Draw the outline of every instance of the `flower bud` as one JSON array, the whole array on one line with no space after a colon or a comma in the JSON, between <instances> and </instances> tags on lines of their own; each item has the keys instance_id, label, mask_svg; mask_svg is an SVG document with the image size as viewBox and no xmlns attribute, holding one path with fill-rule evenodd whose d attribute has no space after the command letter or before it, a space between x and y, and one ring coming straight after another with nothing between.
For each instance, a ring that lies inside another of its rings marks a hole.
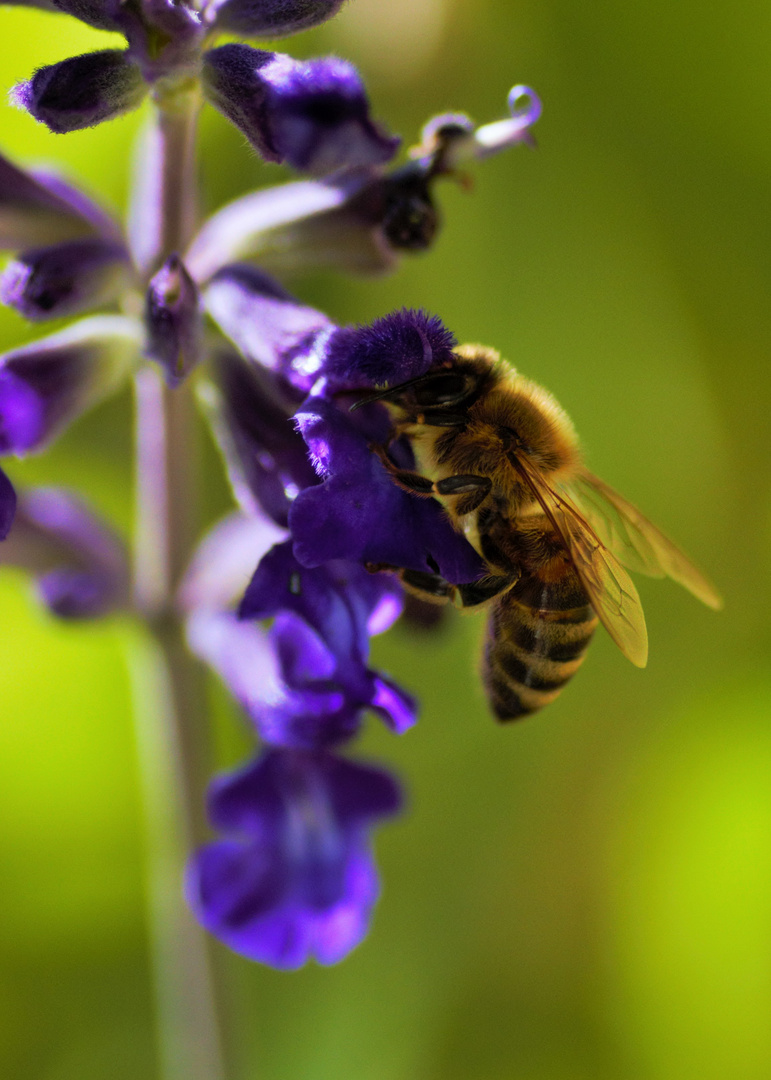
<instances>
[{"instance_id":1,"label":"flower bud","mask_svg":"<svg viewBox=\"0 0 771 1080\"><path fill-rule=\"evenodd\" d=\"M52 488L26 490L20 497L18 512L7 543L0 550L0 561L33 572L41 599L53 614L63 618L78 619L102 616L127 604L129 592L129 567L124 545L109 527L82 502L64 490Z\"/></svg>"},{"instance_id":2,"label":"flower bud","mask_svg":"<svg viewBox=\"0 0 771 1080\"><path fill-rule=\"evenodd\" d=\"M130 59L126 50L103 50L70 58L59 63L38 69L29 81L18 84L12 92L13 101L56 133L65 133L91 127L137 107L147 91L139 66Z\"/></svg>"},{"instance_id":3,"label":"flower bud","mask_svg":"<svg viewBox=\"0 0 771 1080\"><path fill-rule=\"evenodd\" d=\"M152 279L148 287L145 310L145 322L147 330L146 355L160 364L168 382L172 387L182 381L199 360L202 340L202 326L198 290L179 257L173 254Z\"/></svg>"},{"instance_id":4,"label":"flower bud","mask_svg":"<svg viewBox=\"0 0 771 1080\"><path fill-rule=\"evenodd\" d=\"M225 0L217 6L215 25L218 29L241 36L256 36L262 38L287 36L320 24L333 16L342 5L343 0Z\"/></svg>"},{"instance_id":5,"label":"flower bud","mask_svg":"<svg viewBox=\"0 0 771 1080\"><path fill-rule=\"evenodd\" d=\"M82 413L116 388L137 356L140 340L140 328L133 320L118 316L101 316L84 320L59 333L0 355L0 453L23 454L40 450Z\"/></svg>"},{"instance_id":6,"label":"flower bud","mask_svg":"<svg viewBox=\"0 0 771 1080\"><path fill-rule=\"evenodd\" d=\"M24 252L8 265L0 278L0 300L18 311L27 319L37 321L77 314L109 304L117 299L132 276L126 251L122 244L93 237Z\"/></svg>"}]
</instances>

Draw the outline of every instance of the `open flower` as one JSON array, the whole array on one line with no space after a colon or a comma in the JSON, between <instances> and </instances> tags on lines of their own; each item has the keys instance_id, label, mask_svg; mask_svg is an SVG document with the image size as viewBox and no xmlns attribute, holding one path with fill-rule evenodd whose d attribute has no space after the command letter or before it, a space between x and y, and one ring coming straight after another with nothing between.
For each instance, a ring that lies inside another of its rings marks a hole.
<instances>
[{"instance_id":1,"label":"open flower","mask_svg":"<svg viewBox=\"0 0 771 1080\"><path fill-rule=\"evenodd\" d=\"M198 850L188 869L187 897L202 924L231 948L249 958L281 968L298 968L314 957L323 965L338 962L364 938L379 888L368 835L375 822L398 812L401 800L396 781L380 769L345 760L330 753L272 749L244 769L214 781L209 794L209 815L213 825L227 836Z\"/></svg>"}]
</instances>

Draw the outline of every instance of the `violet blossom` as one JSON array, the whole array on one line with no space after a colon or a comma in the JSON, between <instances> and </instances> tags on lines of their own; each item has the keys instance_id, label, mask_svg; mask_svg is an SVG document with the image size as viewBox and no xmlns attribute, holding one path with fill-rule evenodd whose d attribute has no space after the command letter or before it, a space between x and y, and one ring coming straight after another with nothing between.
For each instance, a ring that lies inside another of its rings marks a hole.
<instances>
[{"instance_id":1,"label":"violet blossom","mask_svg":"<svg viewBox=\"0 0 771 1080\"><path fill-rule=\"evenodd\" d=\"M213 44L220 32L267 40L321 24L337 12L342 0L217 0L201 8L171 0L51 0L47 7L125 37L126 48L96 51L41 68L12 92L14 102L58 134L94 126L152 99L156 123L139 163L148 189L134 188L134 212L127 230L76 188L0 159L0 246L14 255L0 280L0 299L31 320L86 315L63 330L0 355L0 456L36 453L135 374L140 386L149 362L164 379L162 402L196 393L214 433L239 512L211 531L170 570L155 607L129 586L128 560L121 539L82 502L62 490L22 491L18 499L8 478L0 471L0 561L27 569L49 611L62 618L90 618L121 610L133 611L162 642L175 633L223 681L262 747L249 763L211 783L209 820L220 835L191 855L185 892L200 922L236 952L281 968L341 960L367 933L378 888L369 832L402 805L398 785L385 771L340 756L372 713L397 735L414 725L419 707L411 694L369 663L369 638L387 629L402 612L401 569L442 575L449 583L472 583L483 573L482 561L435 500L416 497L396 486L377 453L379 446L406 470L415 466L409 444L395 438L385 406L361 400L370 390L406 381L453 359L456 339L437 317L405 308L365 326L343 327L285 290L282 275L321 266L348 273L394 270L404 253L424 251L436 241L441 225L435 185L472 161L528 141L541 104L526 86L511 91L508 118L480 127L458 112L430 120L407 161L391 166L401 141L372 119L364 84L352 64L332 56L303 61L241 43ZM169 127L180 136L180 115L194 120L202 95L241 131L265 162L286 164L307 178L246 194L195 226L163 230L181 198L183 160L165 169ZM162 475L166 430L138 426L138 462Z\"/></svg>"}]
</instances>

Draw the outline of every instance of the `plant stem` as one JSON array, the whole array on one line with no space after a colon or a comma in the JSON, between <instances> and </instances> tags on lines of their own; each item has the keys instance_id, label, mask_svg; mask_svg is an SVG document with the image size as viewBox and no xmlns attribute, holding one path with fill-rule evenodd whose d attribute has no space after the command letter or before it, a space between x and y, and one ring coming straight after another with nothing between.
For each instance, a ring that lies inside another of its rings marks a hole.
<instances>
[{"instance_id":1,"label":"plant stem","mask_svg":"<svg viewBox=\"0 0 771 1080\"><path fill-rule=\"evenodd\" d=\"M183 623L175 604L176 591L197 539L199 498L196 463L196 410L189 384L170 391L155 368L139 371L136 380L136 489L135 604L152 635L133 649L136 725L145 809L152 947L163 1080L225 1080L210 943L184 904L181 891L185 857L204 838L203 787L208 771L204 672L186 648ZM147 278L174 252L183 250L195 225L195 126L199 103L195 94L183 89L160 101L152 133L153 159L145 161L144 196L154 187L154 212L145 216L144 225L156 224L142 239Z\"/></svg>"}]
</instances>

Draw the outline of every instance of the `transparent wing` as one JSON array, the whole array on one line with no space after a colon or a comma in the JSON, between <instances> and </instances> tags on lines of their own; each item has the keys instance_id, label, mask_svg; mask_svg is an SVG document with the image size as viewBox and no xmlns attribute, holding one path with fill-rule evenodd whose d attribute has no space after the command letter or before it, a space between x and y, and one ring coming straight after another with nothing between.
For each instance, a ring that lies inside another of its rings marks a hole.
<instances>
[{"instance_id":1,"label":"transparent wing","mask_svg":"<svg viewBox=\"0 0 771 1080\"><path fill-rule=\"evenodd\" d=\"M551 489L539 472L525 462L518 460L518 468L537 501L561 537L570 555L576 571L599 618L613 640L629 660L639 668L647 664L648 645L646 625L638 593L629 575L614 554L598 535L570 498Z\"/></svg>"},{"instance_id":2,"label":"transparent wing","mask_svg":"<svg viewBox=\"0 0 771 1080\"><path fill-rule=\"evenodd\" d=\"M683 586L708 606L716 610L722 607L722 599L710 581L697 569L677 546L672 542L633 505L598 478L587 472L560 486L559 490L590 523L597 535L625 566L654 577L668 576Z\"/></svg>"}]
</instances>

